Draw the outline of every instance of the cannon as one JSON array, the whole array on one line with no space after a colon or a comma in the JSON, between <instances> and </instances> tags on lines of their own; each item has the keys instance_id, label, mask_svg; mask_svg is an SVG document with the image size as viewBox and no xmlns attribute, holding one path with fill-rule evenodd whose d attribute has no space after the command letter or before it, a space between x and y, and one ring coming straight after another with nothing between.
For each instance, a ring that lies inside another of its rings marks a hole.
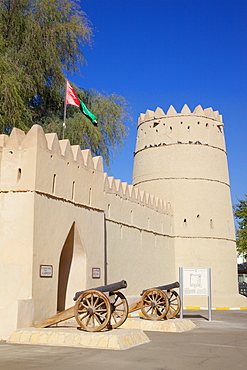
<instances>
[{"instance_id":1,"label":"cannon","mask_svg":"<svg viewBox=\"0 0 247 370\"><path fill-rule=\"evenodd\" d=\"M141 296L142 297L139 301L134 303L129 306L129 311L130 313L140 309L144 316L148 319L155 321L163 319L163 318L170 319L174 317L179 313L181 306L179 294L173 289L180 287L179 281L174 283L160 286L154 288L148 289L142 291Z\"/></svg>"},{"instance_id":2,"label":"cannon","mask_svg":"<svg viewBox=\"0 0 247 370\"><path fill-rule=\"evenodd\" d=\"M107 326L113 329L119 327L126 319L128 315L128 304L126 298L119 290L127 287L127 282L124 280L116 283L98 287L92 290L88 290L76 293L73 299L76 300L74 310L75 318L80 327L87 331L99 331L103 329Z\"/></svg>"},{"instance_id":3,"label":"cannon","mask_svg":"<svg viewBox=\"0 0 247 370\"><path fill-rule=\"evenodd\" d=\"M75 297L73 299L76 301L74 306L67 309L55 315L48 319L41 322L35 322L35 327L46 327L74 317L81 328L86 331L91 332L97 332L107 327L110 329L116 328L123 324L128 315L128 305L127 300L123 294L119 290L127 287L127 282L123 280L119 282L75 293Z\"/></svg>"}]
</instances>

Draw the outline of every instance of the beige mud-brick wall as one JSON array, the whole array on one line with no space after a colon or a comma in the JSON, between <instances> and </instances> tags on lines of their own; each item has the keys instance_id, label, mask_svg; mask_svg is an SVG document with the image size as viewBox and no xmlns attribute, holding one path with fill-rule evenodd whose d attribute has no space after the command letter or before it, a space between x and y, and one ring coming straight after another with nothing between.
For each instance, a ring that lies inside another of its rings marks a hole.
<instances>
[{"instance_id":1,"label":"beige mud-brick wall","mask_svg":"<svg viewBox=\"0 0 247 370\"><path fill-rule=\"evenodd\" d=\"M0 338L6 339L17 327L29 326L36 320L41 320L53 315L60 309L73 305L73 298L75 291L102 284L105 280L103 191L104 177L101 157L92 158L91 153L87 150L81 151L79 146L71 146L67 140L59 141L54 133L45 135L41 127L34 125L26 136L22 131L14 129L10 137L0 135L0 156L1 160L0 175L1 182L0 191L0 231L1 235L0 246L0 279L1 283L0 296ZM53 276L49 278L40 278L40 265L53 265ZM96 281L92 278L92 267L99 267L101 271L101 278Z\"/></svg>"},{"instance_id":2,"label":"beige mud-brick wall","mask_svg":"<svg viewBox=\"0 0 247 370\"><path fill-rule=\"evenodd\" d=\"M172 214L170 204L154 196L139 190L130 185L106 176L105 187L105 206L106 228L106 241L107 249L106 253L107 265L107 279L110 281L125 279L128 283L128 288L124 291L128 295L138 295L144 289L162 285L173 282L175 278L174 259L174 251L172 235Z\"/></svg>"}]
</instances>

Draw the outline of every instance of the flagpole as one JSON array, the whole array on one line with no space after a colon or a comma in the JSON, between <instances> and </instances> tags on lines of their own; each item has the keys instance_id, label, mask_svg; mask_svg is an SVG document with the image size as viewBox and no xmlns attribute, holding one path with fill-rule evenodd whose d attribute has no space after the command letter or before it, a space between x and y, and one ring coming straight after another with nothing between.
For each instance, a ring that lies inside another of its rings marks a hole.
<instances>
[{"instance_id":1,"label":"flagpole","mask_svg":"<svg viewBox=\"0 0 247 370\"><path fill-rule=\"evenodd\" d=\"M66 105L67 89L67 79L64 81L66 81L65 92L64 107L64 111L63 124L63 128L62 139L64 139L64 134L66 126Z\"/></svg>"}]
</instances>

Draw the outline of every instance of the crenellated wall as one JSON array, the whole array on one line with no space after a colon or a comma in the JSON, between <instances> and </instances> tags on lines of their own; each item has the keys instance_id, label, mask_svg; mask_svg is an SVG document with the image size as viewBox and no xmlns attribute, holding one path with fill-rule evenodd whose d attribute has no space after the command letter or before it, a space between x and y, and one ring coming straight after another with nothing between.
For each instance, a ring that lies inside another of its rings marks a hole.
<instances>
[{"instance_id":1,"label":"crenellated wall","mask_svg":"<svg viewBox=\"0 0 247 370\"><path fill-rule=\"evenodd\" d=\"M18 327L31 326L35 320L42 320L74 304L72 299L76 291L123 279L128 280L127 294L139 294L143 287L162 282L166 279L170 280L173 273L174 260L170 238L172 234L172 213L170 204L160 199L113 178L103 172L103 162L101 157L92 157L90 150L81 150L79 146L71 146L68 140L58 140L57 134L45 134L40 126L34 125L27 134L15 128L10 136L0 135L0 279L0 337L5 339ZM40 277L40 267L44 266L52 266L52 277ZM92 278L92 271L95 267L100 269L100 279ZM163 269L164 260L169 258L169 269ZM158 267L153 274L154 265Z\"/></svg>"}]
</instances>

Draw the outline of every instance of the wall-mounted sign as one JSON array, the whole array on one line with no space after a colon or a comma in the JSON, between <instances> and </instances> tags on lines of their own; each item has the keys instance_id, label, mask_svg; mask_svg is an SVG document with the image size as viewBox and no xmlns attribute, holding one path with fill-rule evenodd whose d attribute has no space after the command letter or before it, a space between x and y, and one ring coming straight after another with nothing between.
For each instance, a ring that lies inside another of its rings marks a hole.
<instances>
[{"instance_id":1,"label":"wall-mounted sign","mask_svg":"<svg viewBox=\"0 0 247 370\"><path fill-rule=\"evenodd\" d=\"M53 266L51 265L40 265L40 277L51 278L53 277Z\"/></svg>"},{"instance_id":2,"label":"wall-mounted sign","mask_svg":"<svg viewBox=\"0 0 247 370\"><path fill-rule=\"evenodd\" d=\"M101 276L100 272L100 268L93 267L92 270L92 278L100 278L100 274Z\"/></svg>"}]
</instances>

